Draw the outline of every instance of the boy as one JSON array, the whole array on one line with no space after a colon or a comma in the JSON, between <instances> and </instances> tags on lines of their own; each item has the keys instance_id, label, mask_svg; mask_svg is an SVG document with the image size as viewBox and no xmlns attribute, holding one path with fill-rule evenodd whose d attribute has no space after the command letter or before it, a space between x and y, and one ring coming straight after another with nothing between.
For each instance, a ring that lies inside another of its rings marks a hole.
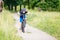
<instances>
[{"instance_id":1,"label":"boy","mask_svg":"<svg viewBox=\"0 0 60 40\"><path fill-rule=\"evenodd\" d=\"M20 17L21 27L23 33L24 31L24 29L26 25L26 12L27 14L26 8L22 8L24 9L21 9L20 13Z\"/></svg>"}]
</instances>

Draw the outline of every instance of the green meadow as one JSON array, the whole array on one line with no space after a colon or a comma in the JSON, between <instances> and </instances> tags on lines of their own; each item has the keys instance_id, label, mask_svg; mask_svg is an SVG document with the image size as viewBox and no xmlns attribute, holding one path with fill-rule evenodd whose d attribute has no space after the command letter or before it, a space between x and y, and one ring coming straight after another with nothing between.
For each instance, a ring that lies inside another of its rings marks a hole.
<instances>
[{"instance_id":1,"label":"green meadow","mask_svg":"<svg viewBox=\"0 0 60 40\"><path fill-rule=\"evenodd\" d=\"M30 12L27 16L27 23L32 26L45 32L51 35L59 40L60 40L60 12L56 12L42 11L40 12L36 10L27 10ZM16 29L14 25L15 22L12 16L11 12L7 11L8 10L3 10L2 14L1 12L0 15L0 40L20 40L22 39L18 36L16 36Z\"/></svg>"},{"instance_id":2,"label":"green meadow","mask_svg":"<svg viewBox=\"0 0 60 40\"><path fill-rule=\"evenodd\" d=\"M4 11L0 13L0 40L20 40L22 39L18 36L16 36L16 29L14 25L15 22L10 12L6 10L2 10Z\"/></svg>"},{"instance_id":3,"label":"green meadow","mask_svg":"<svg viewBox=\"0 0 60 40\"><path fill-rule=\"evenodd\" d=\"M29 14L27 17L27 23L32 26L37 28L53 36L54 37L55 37L59 40L60 40L60 12L53 12L43 11L39 12L36 10L32 11L34 10L29 10L30 13Z\"/></svg>"}]
</instances>

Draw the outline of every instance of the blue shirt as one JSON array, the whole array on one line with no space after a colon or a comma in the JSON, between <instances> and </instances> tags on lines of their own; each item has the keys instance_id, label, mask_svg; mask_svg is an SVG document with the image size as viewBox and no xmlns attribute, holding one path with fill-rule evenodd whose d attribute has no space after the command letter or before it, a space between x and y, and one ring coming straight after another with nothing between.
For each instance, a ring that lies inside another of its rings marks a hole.
<instances>
[{"instance_id":1,"label":"blue shirt","mask_svg":"<svg viewBox=\"0 0 60 40\"><path fill-rule=\"evenodd\" d=\"M23 14L21 11L20 13L20 18L26 18L26 14Z\"/></svg>"},{"instance_id":2,"label":"blue shirt","mask_svg":"<svg viewBox=\"0 0 60 40\"><path fill-rule=\"evenodd\" d=\"M20 22L23 22L23 18L26 18L26 14L23 14L21 11L20 13Z\"/></svg>"}]
</instances>

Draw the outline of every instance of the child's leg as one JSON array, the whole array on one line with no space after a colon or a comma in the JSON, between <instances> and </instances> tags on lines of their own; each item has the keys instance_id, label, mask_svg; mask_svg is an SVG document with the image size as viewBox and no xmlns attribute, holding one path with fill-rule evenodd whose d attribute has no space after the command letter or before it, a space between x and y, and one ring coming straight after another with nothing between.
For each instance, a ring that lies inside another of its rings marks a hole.
<instances>
[{"instance_id":1,"label":"child's leg","mask_svg":"<svg viewBox=\"0 0 60 40\"><path fill-rule=\"evenodd\" d=\"M21 27L23 34L25 32L23 22L21 23Z\"/></svg>"},{"instance_id":2,"label":"child's leg","mask_svg":"<svg viewBox=\"0 0 60 40\"><path fill-rule=\"evenodd\" d=\"M26 27L26 18L24 21L24 27Z\"/></svg>"}]
</instances>

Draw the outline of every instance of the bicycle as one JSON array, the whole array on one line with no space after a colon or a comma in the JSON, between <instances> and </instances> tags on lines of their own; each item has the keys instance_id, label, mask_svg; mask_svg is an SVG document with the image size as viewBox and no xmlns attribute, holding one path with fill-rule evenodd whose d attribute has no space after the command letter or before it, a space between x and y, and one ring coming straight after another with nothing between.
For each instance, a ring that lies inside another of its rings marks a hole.
<instances>
[{"instance_id":1,"label":"bicycle","mask_svg":"<svg viewBox=\"0 0 60 40\"><path fill-rule=\"evenodd\" d=\"M24 17L25 14L23 14L23 19L21 28L23 33L25 32L26 23L26 19Z\"/></svg>"}]
</instances>

